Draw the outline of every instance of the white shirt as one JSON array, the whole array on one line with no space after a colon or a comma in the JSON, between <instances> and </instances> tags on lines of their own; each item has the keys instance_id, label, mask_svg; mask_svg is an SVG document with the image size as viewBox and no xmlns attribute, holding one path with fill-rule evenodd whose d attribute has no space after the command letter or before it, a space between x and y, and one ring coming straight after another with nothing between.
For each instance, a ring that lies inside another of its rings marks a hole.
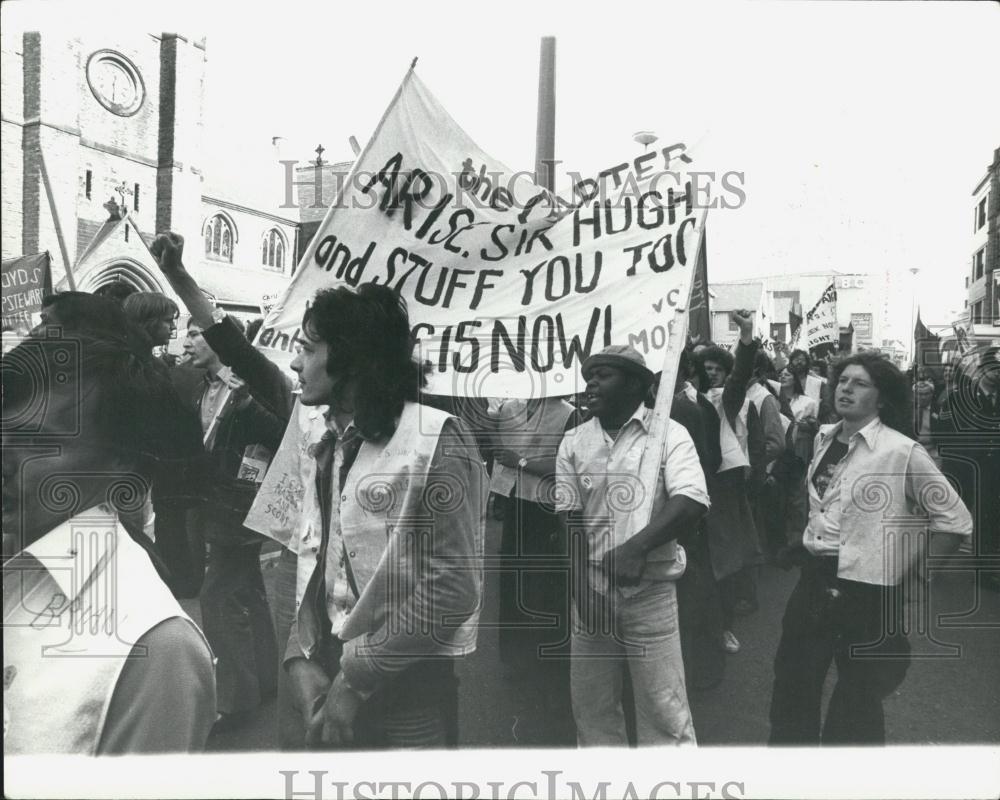
<instances>
[{"instance_id":1,"label":"white shirt","mask_svg":"<svg viewBox=\"0 0 1000 800\"><path fill-rule=\"evenodd\" d=\"M821 498L812 480L818 466L844 422L823 426L817 436L814 456L806 478L809 497L809 518L802 543L808 551L817 556L838 556L838 575L846 579L880 585L896 585L919 554L928 531L953 533L968 537L972 531L972 519L964 504L923 447L885 425L877 418L850 437L847 452L837 465Z\"/></svg>"},{"instance_id":2,"label":"white shirt","mask_svg":"<svg viewBox=\"0 0 1000 800\"><path fill-rule=\"evenodd\" d=\"M804 394L793 397L790 401L789 405L794 415L794 421L797 422L806 417L813 417L814 419L818 417L819 404L816 400Z\"/></svg>"},{"instance_id":3,"label":"white shirt","mask_svg":"<svg viewBox=\"0 0 1000 800\"><path fill-rule=\"evenodd\" d=\"M590 559L597 571L605 553L628 539L629 519L645 490L638 483L639 466L648 435L648 426L653 410L640 405L612 442L598 420L594 418L568 432L561 442L556 462L557 488L556 511L583 511L590 548ZM662 479L655 488L653 508L663 504L670 496L684 495L706 507L710 506L705 480L694 444L683 425L668 419L664 460L660 473ZM650 560L643 575L644 580L676 579L674 561L654 562Z\"/></svg>"}]
</instances>

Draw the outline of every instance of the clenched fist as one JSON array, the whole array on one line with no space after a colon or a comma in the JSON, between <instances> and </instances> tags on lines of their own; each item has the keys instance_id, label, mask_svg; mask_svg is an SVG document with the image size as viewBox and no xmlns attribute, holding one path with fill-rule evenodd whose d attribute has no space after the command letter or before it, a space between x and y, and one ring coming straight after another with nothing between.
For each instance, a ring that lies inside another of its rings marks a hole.
<instances>
[{"instance_id":1,"label":"clenched fist","mask_svg":"<svg viewBox=\"0 0 1000 800\"><path fill-rule=\"evenodd\" d=\"M150 251L156 260L159 267L167 275L183 271L182 257L184 244L184 240L181 235L168 231L157 236L150 247Z\"/></svg>"}]
</instances>

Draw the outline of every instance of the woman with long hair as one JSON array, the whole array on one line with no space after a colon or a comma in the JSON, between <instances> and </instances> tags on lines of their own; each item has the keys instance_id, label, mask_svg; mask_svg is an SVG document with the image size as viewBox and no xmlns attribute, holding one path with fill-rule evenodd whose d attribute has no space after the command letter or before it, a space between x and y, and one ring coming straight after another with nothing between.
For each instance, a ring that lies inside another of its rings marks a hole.
<instances>
[{"instance_id":1,"label":"woman with long hair","mask_svg":"<svg viewBox=\"0 0 1000 800\"><path fill-rule=\"evenodd\" d=\"M166 348L176 336L179 313L178 307L172 299L160 293L152 292L137 292L126 297L122 303L122 307L129 322L133 327L145 340L145 344L152 350L159 348Z\"/></svg>"},{"instance_id":2,"label":"woman with long hair","mask_svg":"<svg viewBox=\"0 0 1000 800\"><path fill-rule=\"evenodd\" d=\"M908 382L904 374L878 353L862 352L838 362L832 371L834 405L841 421L821 427L806 478L810 507L802 542L806 553L799 582L787 603L774 670L775 676L770 714L772 744L880 744L886 739L882 700L901 684L908 666L910 650L903 622L903 582L911 579L926 538L929 552L939 556L955 551L972 530L971 515L923 447L914 440ZM821 731L821 699L826 675L833 660L837 666L837 681ZM918 521L902 530L888 530L888 519Z\"/></svg>"}]
</instances>

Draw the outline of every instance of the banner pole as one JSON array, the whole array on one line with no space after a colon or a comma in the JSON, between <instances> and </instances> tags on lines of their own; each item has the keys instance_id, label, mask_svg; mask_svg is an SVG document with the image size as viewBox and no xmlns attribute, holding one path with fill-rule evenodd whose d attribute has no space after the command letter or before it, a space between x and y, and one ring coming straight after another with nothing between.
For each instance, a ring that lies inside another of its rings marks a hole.
<instances>
[{"instance_id":1,"label":"banner pole","mask_svg":"<svg viewBox=\"0 0 1000 800\"><path fill-rule=\"evenodd\" d=\"M340 205L347 187L352 186L356 174L372 145L377 139L386 121L402 95L405 88L415 75L414 68L417 62L417 57L415 57L390 102L383 113L373 133L355 159L344 181L340 182L333 202L328 209L320 225L319 230L325 229L331 216ZM298 261L292 280L265 317L265 322L261 329L261 334L267 327L268 320L273 316L278 316L283 309L285 299L303 276L309 271L303 268L313 258L320 241L320 236L313 236L302 256Z\"/></svg>"},{"instance_id":2,"label":"banner pole","mask_svg":"<svg viewBox=\"0 0 1000 800\"><path fill-rule=\"evenodd\" d=\"M51 213L68 283L71 291L77 291L71 263L63 234L55 201L45 164L44 155L39 151L39 169Z\"/></svg>"},{"instance_id":3,"label":"banner pole","mask_svg":"<svg viewBox=\"0 0 1000 800\"><path fill-rule=\"evenodd\" d=\"M639 485L642 489L639 504L629 519L629 535L634 535L649 523L655 491L666 446L666 436L674 394L677 368L681 352L686 345L688 325L688 307L690 303L694 272L698 256L697 251L691 261L692 267L688 273L686 289L680 295L686 298L684 305L674 308L674 317L671 322L666 351L661 369L661 376L653 412L648 428L648 434L638 470ZM705 241L703 236L708 208L702 210L698 228L698 249Z\"/></svg>"}]
</instances>

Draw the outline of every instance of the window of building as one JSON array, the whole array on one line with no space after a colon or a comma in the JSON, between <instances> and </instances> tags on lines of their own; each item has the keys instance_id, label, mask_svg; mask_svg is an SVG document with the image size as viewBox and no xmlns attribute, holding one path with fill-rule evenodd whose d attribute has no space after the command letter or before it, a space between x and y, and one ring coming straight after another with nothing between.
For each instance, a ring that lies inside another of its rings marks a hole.
<instances>
[{"instance_id":1,"label":"window of building","mask_svg":"<svg viewBox=\"0 0 1000 800\"><path fill-rule=\"evenodd\" d=\"M216 214L206 224L204 232L205 252L206 256L231 262L233 258L233 247L235 239L233 228L229 221L221 214Z\"/></svg>"},{"instance_id":2,"label":"window of building","mask_svg":"<svg viewBox=\"0 0 1000 800\"><path fill-rule=\"evenodd\" d=\"M284 237L278 229L272 229L263 236L261 255L263 265L280 270L284 268L284 258L286 247Z\"/></svg>"},{"instance_id":3,"label":"window of building","mask_svg":"<svg viewBox=\"0 0 1000 800\"><path fill-rule=\"evenodd\" d=\"M978 280L983 277L984 272L985 246L977 252L974 257L974 280Z\"/></svg>"},{"instance_id":4,"label":"window of building","mask_svg":"<svg viewBox=\"0 0 1000 800\"><path fill-rule=\"evenodd\" d=\"M85 195L86 199L92 199L93 178L93 174L91 170L86 170L85 177Z\"/></svg>"},{"instance_id":5,"label":"window of building","mask_svg":"<svg viewBox=\"0 0 1000 800\"><path fill-rule=\"evenodd\" d=\"M974 304L972 312L972 324L983 324L983 301L979 301Z\"/></svg>"},{"instance_id":6,"label":"window of building","mask_svg":"<svg viewBox=\"0 0 1000 800\"><path fill-rule=\"evenodd\" d=\"M984 197L979 203L976 209L975 230L976 232L986 225L986 221L987 197Z\"/></svg>"}]
</instances>

